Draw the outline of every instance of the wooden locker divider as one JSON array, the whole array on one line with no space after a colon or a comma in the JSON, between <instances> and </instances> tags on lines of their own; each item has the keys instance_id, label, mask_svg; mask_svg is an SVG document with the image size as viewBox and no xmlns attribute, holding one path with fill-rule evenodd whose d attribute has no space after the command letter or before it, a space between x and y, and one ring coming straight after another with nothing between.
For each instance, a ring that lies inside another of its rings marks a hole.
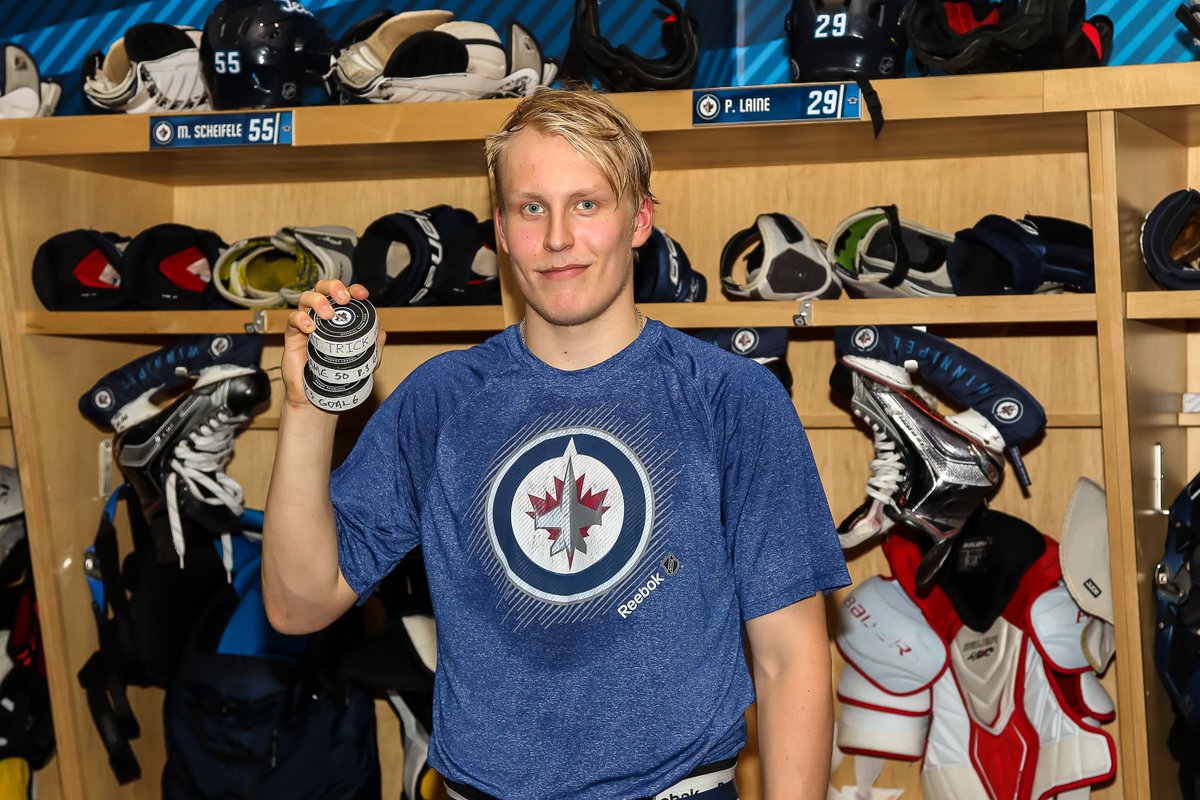
<instances>
[{"instance_id":1,"label":"wooden locker divider","mask_svg":"<svg viewBox=\"0 0 1200 800\"><path fill-rule=\"evenodd\" d=\"M1094 295L815 301L809 325L791 330L788 362L796 378L792 399L806 426L836 519L861 503L872 441L827 391L835 325L925 324L1012 375L1044 403L1049 421L1045 438L1026 454L1034 485L1026 494L1010 473L993 503L1056 538L1076 478L1083 474L1107 485L1119 651L1103 682L1117 702L1118 777L1094 793L1099 799L1177 796L1162 744L1171 720L1150 657L1150 571L1161 543L1161 518L1146 511L1152 504L1147 444L1166 443L1171 491L1200 463L1200 426L1171 405L1181 391L1200 389L1197 294L1158 292L1141 266L1136 237L1141 218L1158 198L1200 176L1200 64L880 81L877 87L889 121L877 140L867 123L693 127L690 91L615 95L615 99L645 131L656 156L657 223L680 242L710 287L704 304L646 304L646 315L683 329L748 325L791 326L797 303L732 301L721 294L717 257L729 236L766 210L790 213L821 239L842 219L863 207L895 202L902 216L952 233L988 214L1049 214L1093 225L1098 287ZM38 244L59 231L83 226L129 234L166 220L213 229L228 242L295 224L345 224L360 231L384 212L449 203L489 216L493 191L482 160L482 139L500 124L514 100L295 109L295 146L149 151L145 116L0 121L0 285L11 300L0 329L12 429L21 467L59 741L58 776L43 797L155 798L162 759L160 691L132 691L144 735L135 745L145 777L126 787L116 786L74 675L97 644L80 562L102 506L96 463L99 444L109 437L78 415L77 398L103 373L184 333L234 333L253 323L265 332L264 366L277 365L287 311L157 312L46 312L33 294L28 271ZM508 275L502 272L503 306L493 308L381 310L389 338L373 405L424 359L446 349L470 346L520 318L523 306ZM251 507L263 502L278 422L278 391L271 405L240 435L230 473L243 484ZM378 703L386 797L399 793L398 725L385 702ZM919 766L889 762L878 782L920 796ZM848 554L855 581L887 569L877 546ZM738 772L744 798L760 796L752 748ZM338 451L348 450L366 413L354 412L339 427ZM834 776L837 785L855 782L849 761Z\"/></svg>"}]
</instances>

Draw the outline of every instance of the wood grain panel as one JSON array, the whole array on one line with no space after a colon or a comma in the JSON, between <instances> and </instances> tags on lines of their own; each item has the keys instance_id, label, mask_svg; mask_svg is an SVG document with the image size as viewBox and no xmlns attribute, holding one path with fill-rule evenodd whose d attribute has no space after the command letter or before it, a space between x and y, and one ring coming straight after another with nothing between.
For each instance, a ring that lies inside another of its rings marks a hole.
<instances>
[{"instance_id":1,"label":"wood grain panel","mask_svg":"<svg viewBox=\"0 0 1200 800\"><path fill-rule=\"evenodd\" d=\"M102 341L41 340L17 335L17 314L7 314L0 325L11 415L20 422L13 429L21 472L33 572L39 591L39 607L54 715L62 792L65 797L119 796L74 675L95 646L95 629L81 566L82 549L93 537L100 506L94 488L96 443L102 437L75 412L76 397L107 367L123 363L135 348ZM146 183L108 178L35 164L0 162L0 253L3 287L15 311L37 308L30 276L33 255L42 241L61 230L82 227L134 232L171 214L171 193ZM152 797L153 791L136 787L123 796Z\"/></svg>"},{"instance_id":2,"label":"wood grain panel","mask_svg":"<svg viewBox=\"0 0 1200 800\"><path fill-rule=\"evenodd\" d=\"M1152 279L1145 267L1140 250L1140 232L1145 216L1169 192L1182 188L1186 177L1188 152L1179 143L1127 115L1116 115L1116 145L1119 155L1116 161L1116 178L1119 189L1117 205L1122 286L1124 291L1162 291ZM1164 303L1176 303L1179 299L1164 298Z\"/></svg>"},{"instance_id":3,"label":"wood grain panel","mask_svg":"<svg viewBox=\"0 0 1200 800\"><path fill-rule=\"evenodd\" d=\"M475 176L462 178L446 177L396 180L376 175L368 184L361 180L327 180L321 183L301 182L278 185L273 182L247 185L183 186L174 189L174 221L216 231L228 242L251 236L274 233L279 227L291 225L347 225L360 233L378 217L398 210L421 209L440 204L465 208L486 219L492 213L486 176L481 172Z\"/></svg>"}]
</instances>

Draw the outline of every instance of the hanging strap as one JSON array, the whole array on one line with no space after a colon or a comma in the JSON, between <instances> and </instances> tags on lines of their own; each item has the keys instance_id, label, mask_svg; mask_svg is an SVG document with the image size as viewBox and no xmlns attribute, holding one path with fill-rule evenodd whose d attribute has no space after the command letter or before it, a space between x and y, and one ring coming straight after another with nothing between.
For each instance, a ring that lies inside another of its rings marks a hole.
<instances>
[{"instance_id":1,"label":"hanging strap","mask_svg":"<svg viewBox=\"0 0 1200 800\"><path fill-rule=\"evenodd\" d=\"M856 78L855 82L859 87L862 100L866 107L871 120L874 138L878 138L885 121L882 106L877 93L872 86L869 80L864 78Z\"/></svg>"},{"instance_id":2,"label":"hanging strap","mask_svg":"<svg viewBox=\"0 0 1200 800\"><path fill-rule=\"evenodd\" d=\"M112 493L102 513L94 542L85 559L88 580L93 597L92 608L97 627L99 646L78 673L77 678L86 695L88 707L118 782L122 785L139 779L142 771L129 742L140 737L140 727L127 698L129 649L132 639L132 620L128 603L119 578L120 563L114 521L116 503L125 498L126 488L123 484ZM135 529L139 527L131 518Z\"/></svg>"}]
</instances>

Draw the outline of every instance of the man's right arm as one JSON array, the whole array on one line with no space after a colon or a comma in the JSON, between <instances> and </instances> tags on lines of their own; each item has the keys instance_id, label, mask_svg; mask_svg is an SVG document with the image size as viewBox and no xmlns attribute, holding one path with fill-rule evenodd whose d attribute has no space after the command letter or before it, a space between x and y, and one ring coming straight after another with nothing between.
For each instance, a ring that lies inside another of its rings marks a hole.
<instances>
[{"instance_id":1,"label":"man's right arm","mask_svg":"<svg viewBox=\"0 0 1200 800\"><path fill-rule=\"evenodd\" d=\"M348 289L339 281L324 281L301 296L297 310L291 314L285 335L282 368L285 396L282 404L275 459L265 508L262 570L263 598L268 618L275 629L285 634L302 634L322 629L338 618L359 599L339 569L337 533L330 491L331 460L337 416L314 407L303 393L302 374L307 355L307 337L315 327L307 312L312 307L323 319L333 315L327 296L342 304L352 296L365 300L367 291L357 284ZM382 348L384 336L381 332L377 346Z\"/></svg>"}]
</instances>

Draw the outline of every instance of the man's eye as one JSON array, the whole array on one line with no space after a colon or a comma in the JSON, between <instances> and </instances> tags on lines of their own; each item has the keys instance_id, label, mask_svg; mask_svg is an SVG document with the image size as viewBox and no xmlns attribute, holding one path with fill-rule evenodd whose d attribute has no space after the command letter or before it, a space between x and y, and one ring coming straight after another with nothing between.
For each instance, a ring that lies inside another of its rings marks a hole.
<instances>
[{"instance_id":1,"label":"man's eye","mask_svg":"<svg viewBox=\"0 0 1200 800\"><path fill-rule=\"evenodd\" d=\"M596 203L590 200L584 200L580 202L579 206L581 210L588 211L594 210L598 207Z\"/></svg>"},{"instance_id":2,"label":"man's eye","mask_svg":"<svg viewBox=\"0 0 1200 800\"><path fill-rule=\"evenodd\" d=\"M523 213L537 214L542 212L542 206L538 203L526 203L522 208Z\"/></svg>"}]
</instances>

